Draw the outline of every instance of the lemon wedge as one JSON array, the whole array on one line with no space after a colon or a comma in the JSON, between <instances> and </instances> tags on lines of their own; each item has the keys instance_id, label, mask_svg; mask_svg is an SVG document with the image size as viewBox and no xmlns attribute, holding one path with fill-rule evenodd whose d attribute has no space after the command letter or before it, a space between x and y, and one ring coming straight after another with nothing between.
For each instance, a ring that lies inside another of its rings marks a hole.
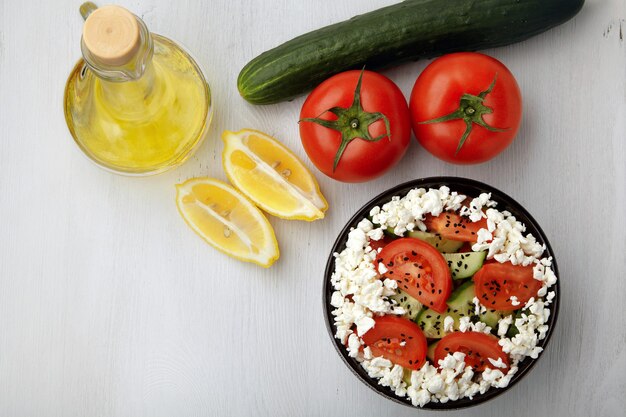
<instances>
[{"instance_id":1,"label":"lemon wedge","mask_svg":"<svg viewBox=\"0 0 626 417\"><path fill-rule=\"evenodd\" d=\"M272 227L261 211L244 196L231 186L218 180L209 178L192 178L181 184L176 185L177 194L176 201L179 212L187 224L200 236L207 242L219 250L242 261L252 262L264 267L269 267L279 256L278 244Z\"/></svg>"},{"instance_id":2,"label":"lemon wedge","mask_svg":"<svg viewBox=\"0 0 626 417\"><path fill-rule=\"evenodd\" d=\"M294 219L310 221L323 218L328 205L320 190L316 179L301 161L287 148L275 139L261 132L250 129L244 129L238 132L225 131L222 136L225 145L223 153L223 163L224 169L231 183L263 210L275 216L286 219Z\"/></svg>"}]
</instances>

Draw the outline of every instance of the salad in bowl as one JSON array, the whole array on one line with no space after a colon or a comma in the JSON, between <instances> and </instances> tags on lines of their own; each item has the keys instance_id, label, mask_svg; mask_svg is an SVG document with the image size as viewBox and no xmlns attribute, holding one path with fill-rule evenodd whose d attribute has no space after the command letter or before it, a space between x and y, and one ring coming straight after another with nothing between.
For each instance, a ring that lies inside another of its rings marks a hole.
<instances>
[{"instance_id":1,"label":"salad in bowl","mask_svg":"<svg viewBox=\"0 0 626 417\"><path fill-rule=\"evenodd\" d=\"M404 184L375 198L356 214L339 236L327 265L325 285L325 306L329 331L342 358L364 382L386 397L408 405L427 408L457 408L477 404L498 394L521 378L541 355L555 322L558 304L557 268L547 240L534 220L519 204L501 192L479 182L458 178L431 178Z\"/></svg>"}]
</instances>

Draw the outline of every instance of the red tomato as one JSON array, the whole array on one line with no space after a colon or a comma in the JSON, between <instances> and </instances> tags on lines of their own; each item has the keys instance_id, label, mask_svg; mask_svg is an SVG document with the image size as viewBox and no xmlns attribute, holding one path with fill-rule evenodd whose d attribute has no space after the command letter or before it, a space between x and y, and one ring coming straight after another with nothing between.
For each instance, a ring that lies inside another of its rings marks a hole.
<instances>
[{"instance_id":1,"label":"red tomato","mask_svg":"<svg viewBox=\"0 0 626 417\"><path fill-rule=\"evenodd\" d=\"M362 338L366 346L370 348L374 356L381 356L405 368L416 370L420 369L425 362L427 349L427 341L419 326L410 320L396 316L389 315L379 317L375 317L375 326L363 335Z\"/></svg>"},{"instance_id":2,"label":"red tomato","mask_svg":"<svg viewBox=\"0 0 626 417\"><path fill-rule=\"evenodd\" d=\"M438 343L435 349L434 362L437 367L440 360L444 359L449 353L460 352L465 353L465 363L476 371L481 372L488 368L496 369L487 358L491 358L496 362L500 357L507 368L498 368L504 373L508 372L509 362L508 356L504 353L495 336L479 332L454 332L442 338Z\"/></svg>"},{"instance_id":3,"label":"red tomato","mask_svg":"<svg viewBox=\"0 0 626 417\"><path fill-rule=\"evenodd\" d=\"M542 285L541 282L533 278L533 265L528 266L514 265L509 262L505 263L491 262L483 265L473 278L475 285L475 294L483 305L488 308L497 310L512 311L520 308L532 297L536 297L538 292ZM515 306L511 303L511 296L515 296L520 304Z\"/></svg>"},{"instance_id":4,"label":"red tomato","mask_svg":"<svg viewBox=\"0 0 626 417\"><path fill-rule=\"evenodd\" d=\"M393 241L384 247L376 260L383 263L389 270L383 276L398 281L398 287L425 305L440 313L444 313L447 309L446 301L450 295L453 285L450 271L444 258L433 246L421 240L413 238L402 238Z\"/></svg>"},{"instance_id":5,"label":"red tomato","mask_svg":"<svg viewBox=\"0 0 626 417\"><path fill-rule=\"evenodd\" d=\"M460 215L454 212L450 212L446 211L435 217L431 215L426 216L424 222L428 231L439 234L446 239L468 242L476 242L478 230L482 228L487 229L487 222L484 218L477 222L473 222L468 218Z\"/></svg>"},{"instance_id":6,"label":"red tomato","mask_svg":"<svg viewBox=\"0 0 626 417\"><path fill-rule=\"evenodd\" d=\"M318 169L328 176L337 180L347 182L361 182L373 179L383 174L396 164L403 156L408 148L411 130L409 113L406 101L400 89L388 78L375 72L354 70L341 73L329 78L312 91L304 103L300 115L300 133L303 146L308 156ZM362 72L362 82L359 89L358 82ZM383 116L388 120L388 130Z\"/></svg>"},{"instance_id":7,"label":"red tomato","mask_svg":"<svg viewBox=\"0 0 626 417\"><path fill-rule=\"evenodd\" d=\"M522 114L522 97L517 83L511 72L499 61L484 54L463 52L446 55L433 61L418 77L411 93L410 107L413 129L418 140L427 150L437 157L448 162L462 164L471 164L484 162L494 157L504 150L514 139L520 126ZM467 130L470 134L462 139Z\"/></svg>"},{"instance_id":8,"label":"red tomato","mask_svg":"<svg viewBox=\"0 0 626 417\"><path fill-rule=\"evenodd\" d=\"M383 236L383 238L379 240L370 240L369 243L371 248L375 250L378 250L379 248L383 248L388 244L394 240L394 239L388 236Z\"/></svg>"}]
</instances>

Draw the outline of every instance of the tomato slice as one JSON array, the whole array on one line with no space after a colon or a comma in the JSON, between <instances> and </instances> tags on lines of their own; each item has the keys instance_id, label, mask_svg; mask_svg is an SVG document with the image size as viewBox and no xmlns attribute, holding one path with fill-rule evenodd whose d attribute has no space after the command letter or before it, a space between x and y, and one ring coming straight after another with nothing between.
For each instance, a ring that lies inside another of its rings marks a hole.
<instances>
[{"instance_id":1,"label":"tomato slice","mask_svg":"<svg viewBox=\"0 0 626 417\"><path fill-rule=\"evenodd\" d=\"M504 374L509 370L509 358L503 351L498 342L498 338L492 335L479 332L454 332L443 337L438 343L435 350L434 359L435 365L438 366L440 360L444 359L449 353L460 352L465 354L465 363L476 371L481 372L487 368L500 369ZM487 359L490 358L496 361L500 358L507 368L497 368Z\"/></svg>"},{"instance_id":2,"label":"tomato slice","mask_svg":"<svg viewBox=\"0 0 626 417\"><path fill-rule=\"evenodd\" d=\"M427 306L440 313L446 312L447 307L446 302L451 292L453 284L450 271L444 258L433 246L421 240L414 238L402 238L393 241L386 245L380 253L376 261L384 263L388 270L383 276L398 281L398 287Z\"/></svg>"},{"instance_id":3,"label":"tomato slice","mask_svg":"<svg viewBox=\"0 0 626 417\"><path fill-rule=\"evenodd\" d=\"M394 240L394 239L388 236L384 236L382 239L378 240L370 240L369 243L372 249L377 250L380 248L383 248L388 244Z\"/></svg>"},{"instance_id":4,"label":"tomato slice","mask_svg":"<svg viewBox=\"0 0 626 417\"><path fill-rule=\"evenodd\" d=\"M487 222L484 218L477 222L473 222L468 218L460 215L454 212L446 211L435 217L431 215L426 216L424 222L429 232L433 232L439 234L447 239L468 242L475 242L477 239L477 234L479 229L483 228L487 229Z\"/></svg>"},{"instance_id":5,"label":"tomato slice","mask_svg":"<svg viewBox=\"0 0 626 417\"><path fill-rule=\"evenodd\" d=\"M475 294L484 306L491 309L510 311L516 310L520 308L532 297L536 297L538 292L542 286L541 282L533 278L533 265L528 266L514 265L509 262L504 263L492 262L483 265L473 278L475 285ZM511 296L515 296L520 304L514 306L511 301Z\"/></svg>"},{"instance_id":6,"label":"tomato slice","mask_svg":"<svg viewBox=\"0 0 626 417\"><path fill-rule=\"evenodd\" d=\"M420 369L426 360L427 346L427 341L419 326L410 320L401 317L390 315L375 317L375 326L362 336L364 343L371 349L373 356L381 356L405 368L416 370Z\"/></svg>"}]
</instances>

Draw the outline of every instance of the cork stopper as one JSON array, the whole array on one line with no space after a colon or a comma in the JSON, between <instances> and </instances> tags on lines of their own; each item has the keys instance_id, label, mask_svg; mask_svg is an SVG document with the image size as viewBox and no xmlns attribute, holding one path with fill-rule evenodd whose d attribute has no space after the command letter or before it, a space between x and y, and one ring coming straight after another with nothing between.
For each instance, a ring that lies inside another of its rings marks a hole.
<instances>
[{"instance_id":1,"label":"cork stopper","mask_svg":"<svg viewBox=\"0 0 626 417\"><path fill-rule=\"evenodd\" d=\"M135 16L125 8L119 6L111 5L98 8L91 13L85 22L83 28L83 41L87 49L97 60L106 65L119 66L126 64L136 55L141 43L139 25Z\"/></svg>"}]
</instances>

